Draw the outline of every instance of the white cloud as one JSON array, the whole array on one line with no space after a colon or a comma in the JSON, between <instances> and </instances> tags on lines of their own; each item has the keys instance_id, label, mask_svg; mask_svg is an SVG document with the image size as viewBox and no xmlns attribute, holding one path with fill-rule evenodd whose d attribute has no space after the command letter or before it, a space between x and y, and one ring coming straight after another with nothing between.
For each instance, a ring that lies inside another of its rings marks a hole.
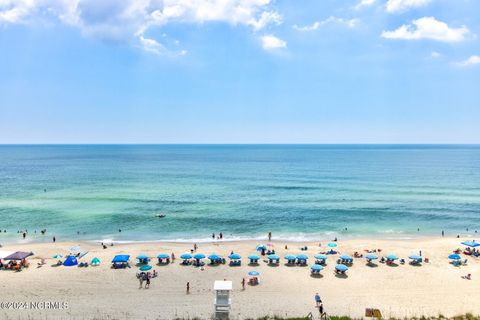
<instances>
[{"instance_id":1,"label":"white cloud","mask_svg":"<svg viewBox=\"0 0 480 320\"><path fill-rule=\"evenodd\" d=\"M0 0L0 24L19 23L29 23L46 20L60 22L77 28L86 36L118 41L126 41L135 43L149 52L156 53L159 49L151 40L162 46L157 40L145 37L146 32L152 29L164 26L170 23L185 23L200 24L210 22L221 22L233 25L245 25L257 32L270 25L279 25L282 21L282 16L271 7L272 0L120 0Z\"/></svg>"},{"instance_id":2,"label":"white cloud","mask_svg":"<svg viewBox=\"0 0 480 320\"><path fill-rule=\"evenodd\" d=\"M386 4L386 11L390 13L393 13L405 11L409 9L414 8L425 6L431 2L433 0L388 0Z\"/></svg>"},{"instance_id":3,"label":"white cloud","mask_svg":"<svg viewBox=\"0 0 480 320\"><path fill-rule=\"evenodd\" d=\"M460 66L465 67L480 64L480 55L472 55L467 59L463 61L456 63Z\"/></svg>"},{"instance_id":4,"label":"white cloud","mask_svg":"<svg viewBox=\"0 0 480 320\"><path fill-rule=\"evenodd\" d=\"M145 51L159 55L165 50L163 46L157 41L153 39L147 38L145 38L142 34L139 38L142 46Z\"/></svg>"},{"instance_id":5,"label":"white cloud","mask_svg":"<svg viewBox=\"0 0 480 320\"><path fill-rule=\"evenodd\" d=\"M345 25L351 28L355 27L359 24L360 20L356 18L352 19L347 19L339 18L332 16L330 16L330 17L326 19L321 21L317 21L310 25L300 26L296 25L292 25L295 30L304 32L317 30L318 29L323 26L327 24L333 23Z\"/></svg>"},{"instance_id":6,"label":"white cloud","mask_svg":"<svg viewBox=\"0 0 480 320\"><path fill-rule=\"evenodd\" d=\"M360 9L374 5L376 2L376 0L360 0L358 4L355 7L355 9L359 10Z\"/></svg>"},{"instance_id":7,"label":"white cloud","mask_svg":"<svg viewBox=\"0 0 480 320\"><path fill-rule=\"evenodd\" d=\"M430 56L432 57L430 58L435 58L433 59L441 57L441 54L440 53L436 51L432 51Z\"/></svg>"},{"instance_id":8,"label":"white cloud","mask_svg":"<svg viewBox=\"0 0 480 320\"><path fill-rule=\"evenodd\" d=\"M287 42L273 35L266 35L261 37L262 47L267 50L282 48L283 48L287 47Z\"/></svg>"},{"instance_id":9,"label":"white cloud","mask_svg":"<svg viewBox=\"0 0 480 320\"><path fill-rule=\"evenodd\" d=\"M383 38L392 39L414 40L427 39L446 42L459 42L465 40L466 36L470 34L469 30L465 25L458 28L451 28L444 22L437 20L433 17L425 17L412 21L412 24L404 25L401 26L395 30L391 31L383 31L381 35Z\"/></svg>"}]
</instances>

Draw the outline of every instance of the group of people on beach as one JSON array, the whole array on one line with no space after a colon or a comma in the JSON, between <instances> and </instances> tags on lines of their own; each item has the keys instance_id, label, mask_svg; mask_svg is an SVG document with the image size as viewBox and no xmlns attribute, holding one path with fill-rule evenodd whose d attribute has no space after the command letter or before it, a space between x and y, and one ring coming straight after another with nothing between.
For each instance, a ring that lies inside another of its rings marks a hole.
<instances>
[{"instance_id":1,"label":"group of people on beach","mask_svg":"<svg viewBox=\"0 0 480 320\"><path fill-rule=\"evenodd\" d=\"M148 289L149 289L151 280L152 278L156 278L158 275L158 274L155 269L153 272L141 272L136 274L137 279L139 279L139 289L143 288ZM145 286L144 284L145 281Z\"/></svg>"}]
</instances>

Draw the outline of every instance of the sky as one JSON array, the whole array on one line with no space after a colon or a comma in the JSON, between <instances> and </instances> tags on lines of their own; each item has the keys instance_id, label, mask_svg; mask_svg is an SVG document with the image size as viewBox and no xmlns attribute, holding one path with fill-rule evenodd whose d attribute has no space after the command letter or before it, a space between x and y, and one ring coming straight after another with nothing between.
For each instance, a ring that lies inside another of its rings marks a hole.
<instances>
[{"instance_id":1,"label":"sky","mask_svg":"<svg viewBox=\"0 0 480 320\"><path fill-rule=\"evenodd\" d=\"M33 143L480 143L480 1L472 0L98 0L0 0L0 144Z\"/></svg>"}]
</instances>

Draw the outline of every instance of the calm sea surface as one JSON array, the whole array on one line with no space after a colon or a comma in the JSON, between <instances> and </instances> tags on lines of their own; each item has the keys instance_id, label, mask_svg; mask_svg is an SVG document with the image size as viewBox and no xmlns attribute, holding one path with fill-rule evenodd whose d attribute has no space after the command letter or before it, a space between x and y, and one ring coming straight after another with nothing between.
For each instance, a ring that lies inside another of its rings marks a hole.
<instances>
[{"instance_id":1,"label":"calm sea surface","mask_svg":"<svg viewBox=\"0 0 480 320\"><path fill-rule=\"evenodd\" d=\"M0 146L0 228L8 231L0 234L0 243L21 240L17 230L28 229L27 241L43 239L35 230L47 229L46 242L54 233L59 240L85 239L90 240L175 240L208 239L212 233L223 232L227 239L264 237L271 230L274 236L300 240L317 238L370 236L405 237L440 233L443 228L449 234L480 229L480 146L376 145L108 145L66 145L61 146ZM155 216L162 213L167 216L162 219Z\"/></svg>"}]
</instances>

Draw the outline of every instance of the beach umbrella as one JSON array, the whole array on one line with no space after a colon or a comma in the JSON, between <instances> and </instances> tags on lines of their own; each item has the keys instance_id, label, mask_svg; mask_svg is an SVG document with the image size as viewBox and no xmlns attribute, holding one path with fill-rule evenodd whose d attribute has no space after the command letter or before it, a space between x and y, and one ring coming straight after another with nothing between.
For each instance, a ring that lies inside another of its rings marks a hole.
<instances>
[{"instance_id":1,"label":"beach umbrella","mask_svg":"<svg viewBox=\"0 0 480 320\"><path fill-rule=\"evenodd\" d=\"M337 244L335 243L328 243L328 247L333 248L337 247Z\"/></svg>"},{"instance_id":2,"label":"beach umbrella","mask_svg":"<svg viewBox=\"0 0 480 320\"><path fill-rule=\"evenodd\" d=\"M92 265L95 266L99 265L100 263L100 259L96 257L94 257L91 262Z\"/></svg>"},{"instance_id":3,"label":"beach umbrella","mask_svg":"<svg viewBox=\"0 0 480 320\"><path fill-rule=\"evenodd\" d=\"M289 254L284 257L286 260L296 260L297 258L295 255Z\"/></svg>"},{"instance_id":4,"label":"beach umbrella","mask_svg":"<svg viewBox=\"0 0 480 320\"><path fill-rule=\"evenodd\" d=\"M479 243L474 240L472 241L467 241L461 242L461 244L469 247L476 247L480 246L480 243Z\"/></svg>"},{"instance_id":5,"label":"beach umbrella","mask_svg":"<svg viewBox=\"0 0 480 320\"><path fill-rule=\"evenodd\" d=\"M447 257L450 259L455 260L460 260L461 258L461 256L457 254L451 254Z\"/></svg>"},{"instance_id":6,"label":"beach umbrella","mask_svg":"<svg viewBox=\"0 0 480 320\"><path fill-rule=\"evenodd\" d=\"M260 252L260 251L264 250L265 252L267 249L266 245L262 244L258 245L257 244L256 250Z\"/></svg>"},{"instance_id":7,"label":"beach umbrella","mask_svg":"<svg viewBox=\"0 0 480 320\"><path fill-rule=\"evenodd\" d=\"M170 255L166 253L161 253L157 255L157 258L160 259L169 259L170 257Z\"/></svg>"},{"instance_id":8,"label":"beach umbrella","mask_svg":"<svg viewBox=\"0 0 480 320\"><path fill-rule=\"evenodd\" d=\"M254 255L250 255L249 254L248 259L253 260L258 260L261 258L257 255L253 254Z\"/></svg>"},{"instance_id":9,"label":"beach umbrella","mask_svg":"<svg viewBox=\"0 0 480 320\"><path fill-rule=\"evenodd\" d=\"M315 260L316 259L325 260L327 259L327 255L323 254L318 254L314 255Z\"/></svg>"},{"instance_id":10,"label":"beach umbrella","mask_svg":"<svg viewBox=\"0 0 480 320\"><path fill-rule=\"evenodd\" d=\"M275 254L270 254L272 255L268 255L268 259L271 260L279 260L280 258L279 256Z\"/></svg>"},{"instance_id":11,"label":"beach umbrella","mask_svg":"<svg viewBox=\"0 0 480 320\"><path fill-rule=\"evenodd\" d=\"M422 260L422 257L418 255L414 254L412 255L411 256L410 254L409 259L414 260Z\"/></svg>"},{"instance_id":12,"label":"beach umbrella","mask_svg":"<svg viewBox=\"0 0 480 320\"><path fill-rule=\"evenodd\" d=\"M140 270L143 271L147 271L153 268L152 267L151 265L142 265L144 266L140 267Z\"/></svg>"},{"instance_id":13,"label":"beach umbrella","mask_svg":"<svg viewBox=\"0 0 480 320\"><path fill-rule=\"evenodd\" d=\"M204 259L206 257L205 254L201 253L198 253L194 255L193 258L197 260Z\"/></svg>"},{"instance_id":14,"label":"beach umbrella","mask_svg":"<svg viewBox=\"0 0 480 320\"><path fill-rule=\"evenodd\" d=\"M261 274L259 272L255 271L252 271L248 272L248 275L251 276L258 276Z\"/></svg>"},{"instance_id":15,"label":"beach umbrella","mask_svg":"<svg viewBox=\"0 0 480 320\"><path fill-rule=\"evenodd\" d=\"M136 258L136 259L141 260L147 260L150 258L146 255L141 254L143 255L138 255Z\"/></svg>"},{"instance_id":16,"label":"beach umbrella","mask_svg":"<svg viewBox=\"0 0 480 320\"><path fill-rule=\"evenodd\" d=\"M344 260L351 261L354 259L350 256L348 255L341 255L340 258L340 259Z\"/></svg>"},{"instance_id":17,"label":"beach umbrella","mask_svg":"<svg viewBox=\"0 0 480 320\"><path fill-rule=\"evenodd\" d=\"M237 260L241 259L241 256L239 254L235 253L234 253L230 255L229 254L228 258L233 260Z\"/></svg>"},{"instance_id":18,"label":"beach umbrella","mask_svg":"<svg viewBox=\"0 0 480 320\"><path fill-rule=\"evenodd\" d=\"M369 260L373 260L378 259L378 256L376 254L370 253L366 255L365 258Z\"/></svg>"},{"instance_id":19,"label":"beach umbrella","mask_svg":"<svg viewBox=\"0 0 480 320\"><path fill-rule=\"evenodd\" d=\"M308 258L308 256L304 254L299 254L297 257L298 260L307 260Z\"/></svg>"},{"instance_id":20,"label":"beach umbrella","mask_svg":"<svg viewBox=\"0 0 480 320\"><path fill-rule=\"evenodd\" d=\"M189 253L185 253L181 255L180 258L186 260L193 258L191 257L193 256Z\"/></svg>"},{"instance_id":21,"label":"beach umbrella","mask_svg":"<svg viewBox=\"0 0 480 320\"><path fill-rule=\"evenodd\" d=\"M337 271L344 272L348 270L348 267L346 265L342 264L337 264L335 268Z\"/></svg>"},{"instance_id":22,"label":"beach umbrella","mask_svg":"<svg viewBox=\"0 0 480 320\"><path fill-rule=\"evenodd\" d=\"M324 267L318 264L315 264L311 266L311 270L314 271L319 271L323 269Z\"/></svg>"},{"instance_id":23,"label":"beach umbrella","mask_svg":"<svg viewBox=\"0 0 480 320\"><path fill-rule=\"evenodd\" d=\"M59 254L54 255L52 258L55 259L59 259L63 258L63 256Z\"/></svg>"},{"instance_id":24,"label":"beach umbrella","mask_svg":"<svg viewBox=\"0 0 480 320\"><path fill-rule=\"evenodd\" d=\"M399 258L394 254L390 254L386 256L386 259L389 260L394 261L392 260L396 260Z\"/></svg>"},{"instance_id":25,"label":"beach umbrella","mask_svg":"<svg viewBox=\"0 0 480 320\"><path fill-rule=\"evenodd\" d=\"M218 255L216 254L212 254L208 256L209 261L210 260L216 260L214 261L219 260L222 258Z\"/></svg>"}]
</instances>

